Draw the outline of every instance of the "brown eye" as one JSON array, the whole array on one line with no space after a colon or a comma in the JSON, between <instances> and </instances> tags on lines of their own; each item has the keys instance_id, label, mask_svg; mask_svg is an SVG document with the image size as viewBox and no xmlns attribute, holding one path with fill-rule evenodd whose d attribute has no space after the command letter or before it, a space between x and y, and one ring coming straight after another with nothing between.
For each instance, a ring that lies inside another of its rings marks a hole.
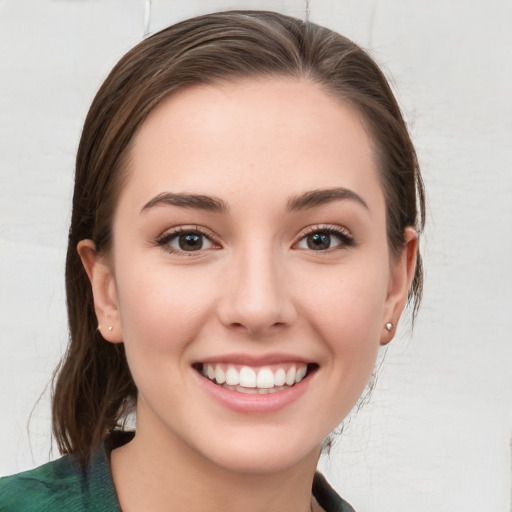
<instances>
[{"instance_id":1,"label":"brown eye","mask_svg":"<svg viewBox=\"0 0 512 512\"><path fill-rule=\"evenodd\" d=\"M300 239L296 246L296 248L319 252L338 248L340 249L352 246L354 245L354 240L351 234L345 228L339 227L320 227L312 229Z\"/></svg>"},{"instance_id":2,"label":"brown eye","mask_svg":"<svg viewBox=\"0 0 512 512\"><path fill-rule=\"evenodd\" d=\"M306 238L308 248L312 250L325 250L330 248L332 240L331 241L332 236L330 234L318 232L308 236Z\"/></svg>"},{"instance_id":3,"label":"brown eye","mask_svg":"<svg viewBox=\"0 0 512 512\"><path fill-rule=\"evenodd\" d=\"M203 248L203 235L199 233L189 233L185 234L182 234L178 236L177 242L180 250L185 251L197 251Z\"/></svg>"},{"instance_id":4,"label":"brown eye","mask_svg":"<svg viewBox=\"0 0 512 512\"><path fill-rule=\"evenodd\" d=\"M179 229L179 230L172 232L166 234L157 240L157 244L169 252L179 254L184 254L203 251L209 249L215 248L216 246L213 242L210 237L200 231Z\"/></svg>"}]
</instances>

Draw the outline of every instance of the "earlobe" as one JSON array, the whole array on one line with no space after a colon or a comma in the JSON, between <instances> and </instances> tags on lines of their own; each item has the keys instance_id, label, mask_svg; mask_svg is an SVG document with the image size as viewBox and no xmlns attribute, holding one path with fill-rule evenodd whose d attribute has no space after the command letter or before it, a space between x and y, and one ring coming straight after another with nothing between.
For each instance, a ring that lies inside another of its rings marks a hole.
<instances>
[{"instance_id":1,"label":"earlobe","mask_svg":"<svg viewBox=\"0 0 512 512\"><path fill-rule=\"evenodd\" d=\"M81 259L82 263L90 281L93 295L94 305L96 316L98 323L98 329L106 340L112 343L119 343L123 341L116 289L114 276L110 266L104 256L98 254L93 240L86 239L79 242L77 246L77 250Z\"/></svg>"},{"instance_id":2,"label":"earlobe","mask_svg":"<svg viewBox=\"0 0 512 512\"><path fill-rule=\"evenodd\" d=\"M392 262L389 287L384 310L383 326L380 343L384 345L388 343L393 339L399 319L405 306L409 290L415 275L418 244L418 236L414 228L408 227L404 232L405 243L400 253Z\"/></svg>"}]
</instances>

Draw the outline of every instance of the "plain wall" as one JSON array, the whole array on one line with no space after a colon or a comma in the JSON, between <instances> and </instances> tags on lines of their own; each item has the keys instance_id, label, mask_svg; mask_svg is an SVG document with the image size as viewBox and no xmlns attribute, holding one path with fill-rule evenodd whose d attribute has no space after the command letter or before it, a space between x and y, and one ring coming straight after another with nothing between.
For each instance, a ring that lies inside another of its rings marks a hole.
<instances>
[{"instance_id":1,"label":"plain wall","mask_svg":"<svg viewBox=\"0 0 512 512\"><path fill-rule=\"evenodd\" d=\"M406 321L382 358L377 387L369 404L351 417L329 458L322 459L321 467L337 490L361 512L457 512L509 512L511 494L512 364L512 2L503 0L364 1L356 0L310 0L310 19L338 30L368 48L392 80L416 144L428 192L428 225L422 244L426 269L426 287L423 305L413 335ZM304 18L305 1L272 1L4 0L0 2L0 427L0 476L46 462L50 456L50 419L48 391L40 397L65 347L67 334L63 274L73 176L73 162L83 121L92 97L114 63L147 32L152 33L180 19L222 8L270 8Z\"/></svg>"}]
</instances>

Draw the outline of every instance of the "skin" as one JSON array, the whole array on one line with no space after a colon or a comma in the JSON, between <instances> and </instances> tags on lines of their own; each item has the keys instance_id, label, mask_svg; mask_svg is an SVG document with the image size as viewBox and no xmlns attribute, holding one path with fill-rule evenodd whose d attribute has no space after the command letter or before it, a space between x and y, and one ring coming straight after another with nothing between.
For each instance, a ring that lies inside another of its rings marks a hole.
<instances>
[{"instance_id":1,"label":"skin","mask_svg":"<svg viewBox=\"0 0 512 512\"><path fill-rule=\"evenodd\" d=\"M391 258L387 242L385 204L371 143L357 111L306 81L291 79L269 79L183 89L162 102L150 115L133 140L126 183L120 195L113 223L113 248L108 257L96 253L93 242L85 239L77 247L92 283L96 312L103 336L111 343L124 342L130 368L139 391L136 439L112 453L113 479L124 512L143 510L310 511L310 490L323 439L342 421L360 396L373 369L379 345L389 342L393 335L384 328L387 321L397 325L414 272L417 237L413 229L405 230L406 245L397 257ZM224 407L206 394L193 363L234 354L245 358L278 354L315 363L316 371L307 378L307 390L289 405L271 413L242 413ZM228 209L224 213L160 203L143 207L161 194L170 192L215 196ZM203 230L208 236L201 251L180 252L176 237L164 247L156 242L177 227ZM311 191L343 188L359 196L340 198L305 208L289 209L291 199ZM307 235L327 228L341 230L340 236L326 234L332 246L323 252L309 248ZM348 234L355 243L351 244L342 238Z\"/></svg>"}]
</instances>

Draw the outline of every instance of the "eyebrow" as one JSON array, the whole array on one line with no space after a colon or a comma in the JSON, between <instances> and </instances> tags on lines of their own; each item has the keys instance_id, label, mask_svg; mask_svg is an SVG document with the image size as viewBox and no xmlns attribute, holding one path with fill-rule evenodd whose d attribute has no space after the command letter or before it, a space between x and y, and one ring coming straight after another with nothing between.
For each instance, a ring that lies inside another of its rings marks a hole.
<instances>
[{"instance_id":1,"label":"eyebrow","mask_svg":"<svg viewBox=\"0 0 512 512\"><path fill-rule=\"evenodd\" d=\"M300 195L291 197L288 201L286 209L289 211L300 210L304 210L336 201L343 201L348 199L356 202L363 206L368 210L369 210L368 206L362 197L351 190L347 188L338 187L340 188L332 188L313 190Z\"/></svg>"},{"instance_id":2,"label":"eyebrow","mask_svg":"<svg viewBox=\"0 0 512 512\"><path fill-rule=\"evenodd\" d=\"M349 189L343 188L320 189L306 192L297 196L294 196L289 199L287 205L287 210L290 211L302 210L324 205L335 201L348 200L353 200L369 210L367 203L357 194Z\"/></svg>"},{"instance_id":3,"label":"eyebrow","mask_svg":"<svg viewBox=\"0 0 512 512\"><path fill-rule=\"evenodd\" d=\"M175 193L165 192L156 196L145 204L141 210L141 214L147 210L161 205L174 206L185 208L190 208L203 210L216 213L226 213L229 209L227 204L222 199L204 195L181 193Z\"/></svg>"},{"instance_id":4,"label":"eyebrow","mask_svg":"<svg viewBox=\"0 0 512 512\"><path fill-rule=\"evenodd\" d=\"M215 197L197 194L178 193L164 192L154 197L143 206L141 210L141 214L147 210L162 205L196 209L217 213L224 214L229 211L229 207L225 201L219 198ZM292 196L287 202L287 211L294 211L306 209L324 205L335 201L348 200L352 200L369 209L365 201L356 193L348 189L339 187L341 188L321 189L306 192L296 196Z\"/></svg>"}]
</instances>

